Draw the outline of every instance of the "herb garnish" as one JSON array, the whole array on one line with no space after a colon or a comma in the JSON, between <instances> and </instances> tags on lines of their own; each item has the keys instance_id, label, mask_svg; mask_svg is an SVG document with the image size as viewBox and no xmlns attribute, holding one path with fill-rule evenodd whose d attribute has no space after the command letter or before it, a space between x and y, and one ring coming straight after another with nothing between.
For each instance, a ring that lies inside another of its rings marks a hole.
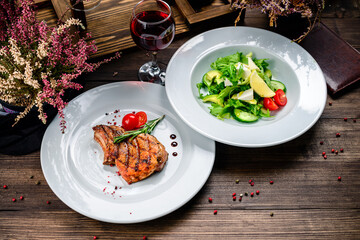
<instances>
[{"instance_id":1,"label":"herb garnish","mask_svg":"<svg viewBox=\"0 0 360 240\"><path fill-rule=\"evenodd\" d=\"M127 131L122 135L114 138L114 143L119 143L125 140L130 137L131 137L130 141L134 139L137 136L142 133L146 133L149 134L153 131L155 127L165 116L165 115L162 116L156 119L152 120L147 123L141 128L136 130L128 131Z\"/></svg>"}]
</instances>

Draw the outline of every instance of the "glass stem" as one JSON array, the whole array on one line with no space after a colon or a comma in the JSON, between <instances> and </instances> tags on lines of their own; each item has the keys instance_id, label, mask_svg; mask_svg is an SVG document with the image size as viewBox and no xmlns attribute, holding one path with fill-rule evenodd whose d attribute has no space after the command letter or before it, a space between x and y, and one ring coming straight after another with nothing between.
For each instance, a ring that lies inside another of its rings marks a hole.
<instances>
[{"instance_id":1,"label":"glass stem","mask_svg":"<svg viewBox=\"0 0 360 240\"><path fill-rule=\"evenodd\" d=\"M153 51L151 55L152 57L152 66L151 66L155 71L158 67L159 68L157 64L157 52L155 51Z\"/></svg>"}]
</instances>

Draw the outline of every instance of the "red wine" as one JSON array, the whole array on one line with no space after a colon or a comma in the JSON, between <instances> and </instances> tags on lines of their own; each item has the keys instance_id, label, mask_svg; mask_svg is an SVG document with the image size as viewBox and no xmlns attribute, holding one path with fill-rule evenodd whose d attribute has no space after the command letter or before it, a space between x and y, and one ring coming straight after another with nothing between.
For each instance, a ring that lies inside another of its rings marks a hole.
<instances>
[{"instance_id":1,"label":"red wine","mask_svg":"<svg viewBox=\"0 0 360 240\"><path fill-rule=\"evenodd\" d=\"M146 11L138 13L131 21L130 28L132 37L135 43L139 46L146 50L151 51L157 51L165 48L169 46L172 41L174 37L175 31L175 24L173 18L166 13L159 11Z\"/></svg>"}]
</instances>

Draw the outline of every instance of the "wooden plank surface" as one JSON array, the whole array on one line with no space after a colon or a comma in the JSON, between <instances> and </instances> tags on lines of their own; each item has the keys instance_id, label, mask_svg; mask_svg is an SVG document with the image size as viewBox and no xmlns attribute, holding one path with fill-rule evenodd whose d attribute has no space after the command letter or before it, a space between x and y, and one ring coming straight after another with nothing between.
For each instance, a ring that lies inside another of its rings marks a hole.
<instances>
[{"instance_id":1,"label":"wooden plank surface","mask_svg":"<svg viewBox=\"0 0 360 240\"><path fill-rule=\"evenodd\" d=\"M91 239L96 236L100 239L143 239L143 235L150 239L321 239L360 239L360 99L360 88L358 83L336 98L328 96L327 102L332 102L331 107L328 103L319 121L308 131L300 137L282 145L266 148L251 149L234 147L217 143L215 165L209 179L199 193L183 207L161 218L144 223L124 225L104 223L82 216L65 205L51 190L47 184L41 169L39 151L23 156L0 155L0 186L8 185L7 189L0 188L0 239ZM137 80L136 74L139 67L147 58L142 50L132 48L125 51L120 59L102 66L97 72L86 75L86 90L107 83L119 81ZM350 16L338 17L328 14L322 21L360 51L360 19L352 17L357 10L352 9ZM169 48L159 53L159 59L167 63L176 50L185 42L200 32L217 26L200 26L183 35L177 36ZM268 29L267 18L252 11L248 11L244 25ZM232 200L232 192L243 193L260 190L260 194L253 197L244 197L241 202ZM338 150L344 147L344 152L337 154L330 153L332 148ZM249 178L255 180L255 186L251 187L248 183ZM320 154L324 151L328 153L326 161ZM232 22L222 22L220 26L232 25ZM42 13L42 17L50 19L48 13ZM212 197L214 202L208 203L208 197ZM218 215L213 215L214 209L218 209ZM334 135L338 132L342 135L338 138ZM337 176L342 176L342 181L337 180ZM11 198L17 198L17 202L12 202ZM19 200L19 196L24 196L24 200ZM119 75L112 76L115 70ZM239 184L235 183L236 178L240 180ZM274 184L269 184L269 180L273 180ZM344 117L349 118L345 123Z\"/></svg>"}]
</instances>

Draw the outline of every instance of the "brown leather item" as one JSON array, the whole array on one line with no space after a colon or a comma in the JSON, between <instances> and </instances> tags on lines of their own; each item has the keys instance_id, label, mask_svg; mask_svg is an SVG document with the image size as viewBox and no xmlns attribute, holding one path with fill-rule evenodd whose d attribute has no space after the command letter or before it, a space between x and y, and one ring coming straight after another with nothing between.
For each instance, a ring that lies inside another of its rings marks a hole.
<instances>
[{"instance_id":1,"label":"brown leather item","mask_svg":"<svg viewBox=\"0 0 360 240\"><path fill-rule=\"evenodd\" d=\"M324 74L327 84L329 93L334 94L343 89L360 80L360 53L335 33L323 24L319 22L309 34L300 44L304 48L311 54L318 63Z\"/></svg>"}]
</instances>

